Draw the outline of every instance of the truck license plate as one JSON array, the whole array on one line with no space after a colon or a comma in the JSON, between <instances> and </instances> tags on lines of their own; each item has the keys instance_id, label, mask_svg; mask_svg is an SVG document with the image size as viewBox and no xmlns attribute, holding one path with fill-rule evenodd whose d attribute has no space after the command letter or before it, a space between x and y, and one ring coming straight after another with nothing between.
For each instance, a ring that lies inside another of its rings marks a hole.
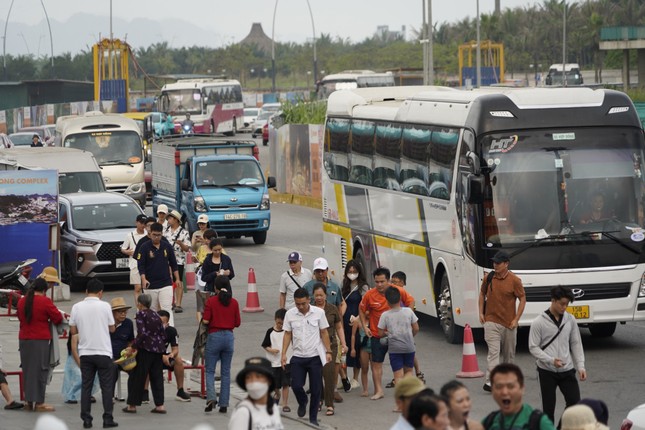
<instances>
[{"instance_id":1,"label":"truck license plate","mask_svg":"<svg viewBox=\"0 0 645 430\"><path fill-rule=\"evenodd\" d=\"M576 319L588 319L590 316L589 310L589 306L588 305L584 305L580 306L568 306L566 311L573 315Z\"/></svg>"},{"instance_id":2,"label":"truck license plate","mask_svg":"<svg viewBox=\"0 0 645 430\"><path fill-rule=\"evenodd\" d=\"M239 220L248 218L246 213L233 213L231 214L224 214L224 219L227 220Z\"/></svg>"},{"instance_id":3,"label":"truck license plate","mask_svg":"<svg viewBox=\"0 0 645 430\"><path fill-rule=\"evenodd\" d=\"M129 259L127 258L117 258L116 261L116 268L119 269L129 268Z\"/></svg>"}]
</instances>

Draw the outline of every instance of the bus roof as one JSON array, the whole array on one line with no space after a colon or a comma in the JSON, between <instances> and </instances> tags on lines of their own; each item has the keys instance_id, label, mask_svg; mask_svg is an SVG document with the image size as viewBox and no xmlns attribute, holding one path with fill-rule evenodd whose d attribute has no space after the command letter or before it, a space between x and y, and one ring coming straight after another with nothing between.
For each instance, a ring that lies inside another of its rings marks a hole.
<instances>
[{"instance_id":1,"label":"bus roof","mask_svg":"<svg viewBox=\"0 0 645 430\"><path fill-rule=\"evenodd\" d=\"M165 84L162 88L162 91L187 89L192 88L199 89L210 86L238 85L240 85L239 81L231 79L181 79L174 83Z\"/></svg>"},{"instance_id":2,"label":"bus roof","mask_svg":"<svg viewBox=\"0 0 645 430\"><path fill-rule=\"evenodd\" d=\"M355 80L360 77L364 76L369 77L388 77L394 75L390 72L376 72L369 70L347 70L335 74L331 74L324 76L321 80L322 83L333 81L348 81Z\"/></svg>"},{"instance_id":3,"label":"bus roof","mask_svg":"<svg viewBox=\"0 0 645 430\"><path fill-rule=\"evenodd\" d=\"M428 123L459 127L465 126L475 110L489 122L494 118L498 121L496 127L513 127L507 119L517 117L524 110L537 109L550 110L568 108L597 108L593 118L587 115L580 115L568 119L561 113L555 113L548 123L560 126L583 124L588 125L608 123L632 125L635 113L630 99L624 94L617 91L579 87L525 88L488 87L471 90L461 90L445 87L406 86L400 87L365 88L334 92L329 96L327 114L331 116L338 116L399 121L404 122ZM630 112L626 115L609 117L608 113L621 113ZM610 111L612 107L625 109Z\"/></svg>"},{"instance_id":4,"label":"bus roof","mask_svg":"<svg viewBox=\"0 0 645 430\"><path fill-rule=\"evenodd\" d=\"M57 118L56 129L64 136L78 133L105 130L110 130L114 131L119 130L135 131L139 134L141 134L139 127L134 120L118 114L105 114L99 111L90 111L81 116L65 116Z\"/></svg>"}]
</instances>

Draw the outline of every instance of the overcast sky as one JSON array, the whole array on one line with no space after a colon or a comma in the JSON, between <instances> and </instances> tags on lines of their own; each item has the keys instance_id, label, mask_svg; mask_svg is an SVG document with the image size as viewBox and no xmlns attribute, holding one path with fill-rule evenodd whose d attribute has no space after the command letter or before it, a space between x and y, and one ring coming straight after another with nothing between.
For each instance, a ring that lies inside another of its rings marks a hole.
<instances>
[{"instance_id":1,"label":"overcast sky","mask_svg":"<svg viewBox=\"0 0 645 430\"><path fill-rule=\"evenodd\" d=\"M130 22L134 19L146 18L157 21L180 18L213 33L213 40L196 40L191 44L207 46L221 46L240 41L248 32L253 22L260 22L267 34L271 37L272 21L275 0L112 0L113 17ZM372 35L378 25L388 25L391 30L399 30L405 25L409 36L412 30L420 28L422 0L309 0L313 12L316 35L323 33L357 42ZM313 35L306 0L279 0L276 16L275 37L278 42L304 42ZM42 0L51 19L65 24L69 17L79 13L105 17L105 28L96 30L104 36L109 34L110 0ZM454 22L476 15L477 0L432 0L433 23ZM44 16L40 0L15 0L9 18L8 43L23 45L22 41L14 42L15 36L11 30L13 25L21 23L32 25L43 22ZM174 47L188 39L190 34L173 34L168 22L160 33ZM501 0L502 9L527 6L544 2L535 0ZM481 13L492 13L495 0L479 0ZM0 0L0 20L6 20L11 0ZM75 29L63 27L54 30L54 46L58 33L73 33ZM129 29L125 28L114 28L115 37L123 37ZM45 27L39 43L49 43L41 39L49 37ZM20 47L8 45L7 52L12 53ZM33 35L19 36L23 39L33 40ZM92 45L95 40L86 40L82 45ZM131 44L138 45L129 38Z\"/></svg>"}]
</instances>

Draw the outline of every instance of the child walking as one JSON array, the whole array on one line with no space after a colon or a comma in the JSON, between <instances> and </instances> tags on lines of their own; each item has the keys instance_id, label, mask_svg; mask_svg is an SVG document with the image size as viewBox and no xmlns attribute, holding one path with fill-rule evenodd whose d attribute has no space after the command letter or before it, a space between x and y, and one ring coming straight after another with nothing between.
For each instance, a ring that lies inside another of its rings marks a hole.
<instances>
[{"instance_id":1,"label":"child walking","mask_svg":"<svg viewBox=\"0 0 645 430\"><path fill-rule=\"evenodd\" d=\"M286 413L292 411L288 405L288 395L291 382L290 369L290 364L288 364L292 355L292 346L290 345L287 351L287 364L283 370L281 363L281 354L284 336L283 325L286 309L282 308L276 311L274 315L274 326L268 329L261 346L265 349L267 358L271 363L275 386L274 398L278 404L281 398L282 412Z\"/></svg>"}]
</instances>

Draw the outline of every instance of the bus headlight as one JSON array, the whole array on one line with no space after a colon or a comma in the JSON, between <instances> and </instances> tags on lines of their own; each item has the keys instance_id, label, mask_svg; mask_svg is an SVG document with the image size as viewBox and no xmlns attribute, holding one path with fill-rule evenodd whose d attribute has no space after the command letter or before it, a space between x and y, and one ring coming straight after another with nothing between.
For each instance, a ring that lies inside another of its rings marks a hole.
<instances>
[{"instance_id":1,"label":"bus headlight","mask_svg":"<svg viewBox=\"0 0 645 430\"><path fill-rule=\"evenodd\" d=\"M642 275L638 293L638 297L645 297L645 271Z\"/></svg>"},{"instance_id":2,"label":"bus headlight","mask_svg":"<svg viewBox=\"0 0 645 430\"><path fill-rule=\"evenodd\" d=\"M195 197L194 200L194 207L196 212L206 212L207 210L205 202L203 198L204 197Z\"/></svg>"},{"instance_id":3,"label":"bus headlight","mask_svg":"<svg viewBox=\"0 0 645 430\"><path fill-rule=\"evenodd\" d=\"M126 195L138 194L142 193L145 189L145 183L143 182L141 183L134 183L129 186L128 187L125 192Z\"/></svg>"},{"instance_id":4,"label":"bus headlight","mask_svg":"<svg viewBox=\"0 0 645 430\"><path fill-rule=\"evenodd\" d=\"M270 199L268 194L264 194L261 201L260 210L269 210L270 208Z\"/></svg>"}]
</instances>

